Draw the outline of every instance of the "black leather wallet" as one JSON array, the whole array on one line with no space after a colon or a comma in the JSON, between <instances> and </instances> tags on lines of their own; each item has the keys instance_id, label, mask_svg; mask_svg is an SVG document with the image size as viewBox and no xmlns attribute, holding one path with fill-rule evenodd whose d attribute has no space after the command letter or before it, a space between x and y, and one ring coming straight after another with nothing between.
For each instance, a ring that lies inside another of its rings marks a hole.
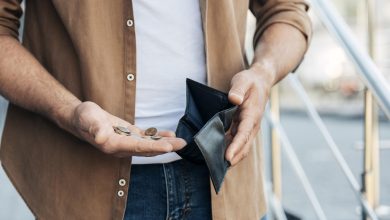
<instances>
[{"instance_id":1,"label":"black leather wallet","mask_svg":"<svg viewBox=\"0 0 390 220\"><path fill-rule=\"evenodd\" d=\"M229 103L227 94L187 78L186 83L187 87L186 92L186 106L185 115L179 121L176 131L176 136L185 139L187 144L184 148L176 152L184 159L197 163L206 163L210 172L210 176L216 193L218 193L230 164L225 158L225 153L227 146L225 138L225 133L231 125L232 119L237 107Z\"/></svg>"}]
</instances>

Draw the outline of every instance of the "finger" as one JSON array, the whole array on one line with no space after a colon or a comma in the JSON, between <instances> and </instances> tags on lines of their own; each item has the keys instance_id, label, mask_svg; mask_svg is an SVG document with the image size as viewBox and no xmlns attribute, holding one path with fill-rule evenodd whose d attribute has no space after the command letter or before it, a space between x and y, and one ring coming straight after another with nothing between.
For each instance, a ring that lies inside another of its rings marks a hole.
<instances>
[{"instance_id":1,"label":"finger","mask_svg":"<svg viewBox=\"0 0 390 220\"><path fill-rule=\"evenodd\" d=\"M243 103L245 96L245 95L250 88L251 82L251 81L249 78L242 74L238 73L237 75L232 78L231 85L228 96L230 102L234 104L235 105L240 105Z\"/></svg>"},{"instance_id":2,"label":"finger","mask_svg":"<svg viewBox=\"0 0 390 220\"><path fill-rule=\"evenodd\" d=\"M118 152L112 155L116 156L114 157L123 158L128 158L132 156L137 156L150 157L154 156L161 155L161 153L131 153L127 151L120 151L122 152Z\"/></svg>"},{"instance_id":3,"label":"finger","mask_svg":"<svg viewBox=\"0 0 390 220\"><path fill-rule=\"evenodd\" d=\"M117 152L116 152L112 154L116 157L122 158L134 156L139 156L148 157L160 155L168 152L172 151L173 147L169 145L165 147L160 148L156 147L145 147L145 141L146 143L147 141L150 145L154 144L149 140L141 139L139 143L144 143L144 144L138 144L131 150L128 149L130 148L125 147L117 149ZM164 146L164 144L162 145L159 146Z\"/></svg>"},{"instance_id":4,"label":"finger","mask_svg":"<svg viewBox=\"0 0 390 220\"><path fill-rule=\"evenodd\" d=\"M179 149L186 145L185 141L182 139L170 137L158 140L146 139L139 136L133 135L129 136L119 135L113 132L108 140L103 144L101 148L105 153L114 154L120 156L126 155L130 156L132 155L149 156L156 155L164 153L171 152Z\"/></svg>"},{"instance_id":5,"label":"finger","mask_svg":"<svg viewBox=\"0 0 390 220\"><path fill-rule=\"evenodd\" d=\"M233 135L229 132L227 133L225 133L225 143L228 147L232 142L233 138Z\"/></svg>"},{"instance_id":6,"label":"finger","mask_svg":"<svg viewBox=\"0 0 390 220\"><path fill-rule=\"evenodd\" d=\"M229 146L231 143L237 131L238 124L239 124L238 116L239 116L240 109L239 109L234 113L231 124L227 131L225 133L225 144Z\"/></svg>"},{"instance_id":7,"label":"finger","mask_svg":"<svg viewBox=\"0 0 390 220\"><path fill-rule=\"evenodd\" d=\"M228 146L230 145L234 137L234 135L233 131L237 129L237 124L239 123L237 123L233 121L232 121L231 125L227 131L225 133L225 142L227 145Z\"/></svg>"},{"instance_id":8,"label":"finger","mask_svg":"<svg viewBox=\"0 0 390 220\"><path fill-rule=\"evenodd\" d=\"M229 129L231 133L233 136L237 133L237 129L239 124L239 119L241 111L241 105L233 115L232 121L231 125Z\"/></svg>"},{"instance_id":9,"label":"finger","mask_svg":"<svg viewBox=\"0 0 390 220\"><path fill-rule=\"evenodd\" d=\"M237 152L238 153L241 148L245 146L245 144L249 141L254 125L253 119L249 118L247 118L242 120L238 126L238 130L237 133L234 137L232 142L227 149L225 156L226 159L231 162L231 161Z\"/></svg>"},{"instance_id":10,"label":"finger","mask_svg":"<svg viewBox=\"0 0 390 220\"><path fill-rule=\"evenodd\" d=\"M167 130L162 130L164 131L158 131L157 135L159 136L166 137L176 137L176 136L175 132Z\"/></svg>"},{"instance_id":11,"label":"finger","mask_svg":"<svg viewBox=\"0 0 390 220\"><path fill-rule=\"evenodd\" d=\"M248 155L250 151L250 147L252 146L251 143L248 142L241 150L241 151L234 156L230 162L231 166L235 166L237 164L243 159L248 156Z\"/></svg>"},{"instance_id":12,"label":"finger","mask_svg":"<svg viewBox=\"0 0 390 220\"><path fill-rule=\"evenodd\" d=\"M142 139L142 138L138 140L138 146L140 146L141 150L137 150L137 152L144 153L158 153L158 154L171 152L179 150L185 146L187 144L185 140L180 138L168 137L164 137L163 139L157 140Z\"/></svg>"},{"instance_id":13,"label":"finger","mask_svg":"<svg viewBox=\"0 0 390 220\"><path fill-rule=\"evenodd\" d=\"M110 136L109 143L105 143L106 151L112 151L109 149L114 149L114 155L120 157L124 157L133 155L148 156L153 156L169 152L176 151L184 147L186 143L183 139L179 138L175 138L176 134L172 131L159 131L156 135L160 136L164 137L159 140L155 140L145 139L141 137L137 137L136 135L128 136L119 135L113 132L113 129L111 128L113 135L107 132L105 136ZM129 128L131 133L135 134L143 135L144 131L133 125L123 120L119 119L114 119L113 121L121 126L125 126Z\"/></svg>"},{"instance_id":14,"label":"finger","mask_svg":"<svg viewBox=\"0 0 390 220\"><path fill-rule=\"evenodd\" d=\"M172 151L176 151L181 149L188 144L186 142L185 140L181 138L168 137L166 138L162 138L166 141L172 145L173 149Z\"/></svg>"},{"instance_id":15,"label":"finger","mask_svg":"<svg viewBox=\"0 0 390 220\"><path fill-rule=\"evenodd\" d=\"M232 167L233 166L240 162L242 160L249 155L253 142L254 139L257 133L256 129L255 128L252 132L248 142L245 145L245 146L240 149L238 153L235 154L235 155L230 162L231 162Z\"/></svg>"},{"instance_id":16,"label":"finger","mask_svg":"<svg viewBox=\"0 0 390 220\"><path fill-rule=\"evenodd\" d=\"M128 136L127 139L131 139L133 141L129 142L122 143L123 145L121 146L122 150L126 150L131 151L134 153L163 153L172 152L173 148L172 144L168 142L163 139L157 140L145 139L140 137Z\"/></svg>"}]
</instances>

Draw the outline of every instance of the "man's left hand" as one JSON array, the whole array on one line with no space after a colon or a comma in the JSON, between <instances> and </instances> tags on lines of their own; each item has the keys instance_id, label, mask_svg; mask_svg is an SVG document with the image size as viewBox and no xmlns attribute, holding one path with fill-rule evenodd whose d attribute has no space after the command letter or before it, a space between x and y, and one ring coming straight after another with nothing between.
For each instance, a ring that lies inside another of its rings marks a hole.
<instances>
[{"instance_id":1,"label":"man's left hand","mask_svg":"<svg viewBox=\"0 0 390 220\"><path fill-rule=\"evenodd\" d=\"M262 65L257 65L238 73L231 79L231 88L228 96L231 103L239 106L229 130L227 131L226 136L230 144L227 149L225 156L226 159L234 166L249 154L254 139L260 128L262 116L264 111L273 82L274 75L270 69Z\"/></svg>"}]
</instances>

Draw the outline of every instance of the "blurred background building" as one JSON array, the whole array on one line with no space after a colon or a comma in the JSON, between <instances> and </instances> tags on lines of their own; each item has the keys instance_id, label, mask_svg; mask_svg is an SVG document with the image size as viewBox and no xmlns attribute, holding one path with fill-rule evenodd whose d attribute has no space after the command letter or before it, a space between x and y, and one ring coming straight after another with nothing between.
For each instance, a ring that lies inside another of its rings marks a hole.
<instances>
[{"instance_id":1,"label":"blurred background building","mask_svg":"<svg viewBox=\"0 0 390 220\"><path fill-rule=\"evenodd\" d=\"M349 166L354 176L361 185L362 181L364 153L363 141L364 127L364 85L352 61L341 46L323 25L315 11L311 9L310 14L312 19L314 35L309 49L302 64L296 73L296 75L308 93L309 97L322 117L326 126ZM285 80L280 83L279 91L281 111L280 122L294 148L311 185L325 214L327 219L344 220L362 219L362 209L347 180L337 163L320 132L309 118L304 105L299 96L293 90L290 83ZM303 219L318 219L293 167L284 151L282 151L281 158L282 177L281 202L283 208L294 215ZM375 7L374 61L386 79L390 80L390 0L376 0ZM380 144L380 173L379 204L375 210L380 219L390 219L390 172L386 171L390 164L390 123L383 113L380 113L379 128ZM361 47L366 51L368 46L367 13L366 0L329 0L336 8L353 32ZM28 220L34 218L5 175L4 171L0 168L0 220ZM272 188L271 182L270 139L270 125L268 120L263 120L263 137L265 156L266 182L269 195ZM253 32L254 18L249 15L248 22L248 56L251 56L251 41L250 37ZM2 131L6 110L7 102L0 97L0 131Z\"/></svg>"}]
</instances>

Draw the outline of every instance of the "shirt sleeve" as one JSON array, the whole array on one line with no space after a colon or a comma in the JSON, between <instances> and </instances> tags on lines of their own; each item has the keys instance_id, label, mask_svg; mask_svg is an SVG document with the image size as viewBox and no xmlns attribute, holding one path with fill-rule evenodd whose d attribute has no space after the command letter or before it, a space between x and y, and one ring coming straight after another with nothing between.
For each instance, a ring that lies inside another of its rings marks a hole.
<instances>
[{"instance_id":1,"label":"shirt sleeve","mask_svg":"<svg viewBox=\"0 0 390 220\"><path fill-rule=\"evenodd\" d=\"M275 23L283 23L288 24L300 30L305 37L307 41L306 50L308 46L312 35L311 23L307 13L309 6L304 0L250 0L250 9L256 18L257 20L255 33L253 41L255 48L263 32L271 25Z\"/></svg>"},{"instance_id":2,"label":"shirt sleeve","mask_svg":"<svg viewBox=\"0 0 390 220\"><path fill-rule=\"evenodd\" d=\"M17 39L18 39L19 33L20 20L19 20L22 14L21 1L22 0L0 0L0 35L6 35L11 36Z\"/></svg>"}]
</instances>

